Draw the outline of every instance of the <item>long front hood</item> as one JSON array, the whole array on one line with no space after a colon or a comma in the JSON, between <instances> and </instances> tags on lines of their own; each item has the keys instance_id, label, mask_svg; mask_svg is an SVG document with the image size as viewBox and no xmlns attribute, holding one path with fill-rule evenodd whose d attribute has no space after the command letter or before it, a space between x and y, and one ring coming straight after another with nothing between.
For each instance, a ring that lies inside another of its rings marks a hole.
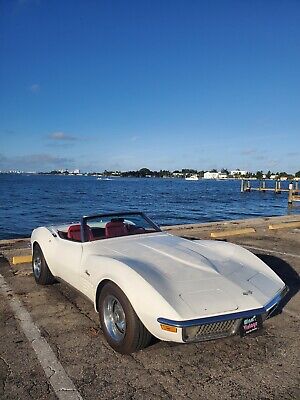
<instances>
[{"instance_id":1,"label":"long front hood","mask_svg":"<svg viewBox=\"0 0 300 400\"><path fill-rule=\"evenodd\" d=\"M190 241L174 236L162 233L142 235L107 240L93 243L94 250L99 254L108 256L123 262L138 273L158 291L183 318L187 319L259 308L263 306L283 288L284 284L274 272L250 252L240 247L228 243L212 241Z\"/></svg>"}]
</instances>

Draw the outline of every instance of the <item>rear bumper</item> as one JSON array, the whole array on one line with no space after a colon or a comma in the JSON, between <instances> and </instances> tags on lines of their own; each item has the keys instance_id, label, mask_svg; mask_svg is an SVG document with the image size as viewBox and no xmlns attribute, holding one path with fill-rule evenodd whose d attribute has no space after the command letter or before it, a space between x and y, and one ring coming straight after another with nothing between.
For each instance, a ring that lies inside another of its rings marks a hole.
<instances>
[{"instance_id":1,"label":"rear bumper","mask_svg":"<svg viewBox=\"0 0 300 400\"><path fill-rule=\"evenodd\" d=\"M168 325L173 327L182 328L183 332L183 341L192 341L186 339L185 334L186 328L199 327L199 331L195 340L196 341L207 340L234 335L237 331L243 318L250 318L254 316L261 316L262 320L264 320L268 318L278 306L280 302L287 293L289 289L286 285L276 296L263 307L244 311L221 315L190 320L176 321L164 318L158 318L157 321L161 324Z\"/></svg>"}]
</instances>

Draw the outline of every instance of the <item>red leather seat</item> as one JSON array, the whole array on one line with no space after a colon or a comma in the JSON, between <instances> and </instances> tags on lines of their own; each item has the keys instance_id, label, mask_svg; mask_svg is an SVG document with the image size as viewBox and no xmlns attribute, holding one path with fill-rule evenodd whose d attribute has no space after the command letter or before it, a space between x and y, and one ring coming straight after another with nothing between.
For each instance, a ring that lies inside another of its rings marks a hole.
<instances>
[{"instance_id":1,"label":"red leather seat","mask_svg":"<svg viewBox=\"0 0 300 400\"><path fill-rule=\"evenodd\" d=\"M68 239L81 242L81 225L79 224L75 225L73 225L69 226L67 234ZM90 241L94 240L94 238L90 227L87 226L88 240Z\"/></svg>"},{"instance_id":2,"label":"red leather seat","mask_svg":"<svg viewBox=\"0 0 300 400\"><path fill-rule=\"evenodd\" d=\"M128 231L126 227L122 221L110 221L112 222L108 222L105 227L105 234L106 238L110 238L128 235Z\"/></svg>"}]
</instances>

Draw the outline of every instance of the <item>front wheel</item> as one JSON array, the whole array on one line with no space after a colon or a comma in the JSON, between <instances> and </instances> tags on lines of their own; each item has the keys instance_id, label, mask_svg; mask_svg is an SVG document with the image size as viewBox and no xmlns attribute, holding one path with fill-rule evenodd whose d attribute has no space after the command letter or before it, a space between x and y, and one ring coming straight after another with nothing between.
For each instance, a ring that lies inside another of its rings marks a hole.
<instances>
[{"instance_id":1,"label":"front wheel","mask_svg":"<svg viewBox=\"0 0 300 400\"><path fill-rule=\"evenodd\" d=\"M152 335L147 330L139 319L126 296L118 286L111 282L105 285L101 292L99 299L99 316L102 329L105 337L107 341L113 349L122 354L129 354L139 350L145 347L150 343Z\"/></svg>"},{"instance_id":2,"label":"front wheel","mask_svg":"<svg viewBox=\"0 0 300 400\"><path fill-rule=\"evenodd\" d=\"M32 265L33 273L35 280L38 284L45 285L53 284L55 281L55 279L52 274L47 264L42 251L39 245L36 243L34 246L33 250Z\"/></svg>"}]
</instances>

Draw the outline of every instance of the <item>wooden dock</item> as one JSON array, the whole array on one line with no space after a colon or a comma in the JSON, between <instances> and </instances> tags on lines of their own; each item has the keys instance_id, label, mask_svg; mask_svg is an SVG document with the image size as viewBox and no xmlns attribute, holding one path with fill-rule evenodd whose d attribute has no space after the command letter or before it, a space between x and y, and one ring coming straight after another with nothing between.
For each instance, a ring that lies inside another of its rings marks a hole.
<instances>
[{"instance_id":1,"label":"wooden dock","mask_svg":"<svg viewBox=\"0 0 300 400\"><path fill-rule=\"evenodd\" d=\"M259 180L259 186L254 188L251 184L252 180L242 179L241 182L241 193L247 192L256 191L264 193L265 192L273 192L276 194L280 194L283 192L288 192L288 204L292 205L295 201L296 202L300 201L300 197L299 182L298 180L292 181L287 189L281 187L282 181L280 180L275 180L275 187L267 187L267 182L265 179Z\"/></svg>"}]
</instances>

